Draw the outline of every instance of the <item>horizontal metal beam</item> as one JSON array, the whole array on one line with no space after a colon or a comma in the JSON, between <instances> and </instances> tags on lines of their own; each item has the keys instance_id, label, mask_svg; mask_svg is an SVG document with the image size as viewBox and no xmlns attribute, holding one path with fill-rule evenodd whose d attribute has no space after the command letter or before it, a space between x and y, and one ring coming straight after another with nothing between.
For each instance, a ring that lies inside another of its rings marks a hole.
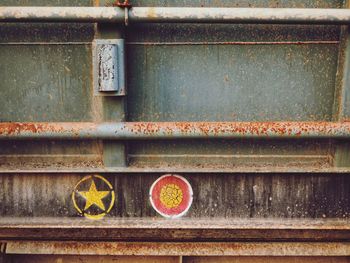
<instances>
[{"instance_id":1,"label":"horizontal metal beam","mask_svg":"<svg viewBox=\"0 0 350 263\"><path fill-rule=\"evenodd\" d=\"M0 22L100 22L123 23L127 20L130 23L154 22L165 23L259 23L282 24L350 24L350 9L319 9L311 8L307 9L287 8L201 8L157 7L135 7L130 9L125 12L122 8L114 7L0 7Z\"/></svg>"},{"instance_id":2,"label":"horizontal metal beam","mask_svg":"<svg viewBox=\"0 0 350 263\"><path fill-rule=\"evenodd\" d=\"M73 123L0 123L0 139L72 139L76 140L83 139L131 140L144 139L144 140L167 139L200 139L217 138L224 139L247 138L350 138L350 122L130 122L108 123L83 123L75 122Z\"/></svg>"},{"instance_id":3,"label":"horizontal metal beam","mask_svg":"<svg viewBox=\"0 0 350 263\"><path fill-rule=\"evenodd\" d=\"M25 175L32 174L94 174L98 173L109 174L151 173L156 174L174 173L199 174L199 173L212 174L230 174L237 173L241 174L245 173L258 174L256 173L263 174L275 173L282 174L339 174L350 173L350 167L345 167L317 168L308 166L304 167L266 167L268 168L260 167L251 167L217 168L195 167L197 168L190 167L186 168L175 166L165 166L165 165L161 167L117 167L95 168L86 168L84 167L78 168L60 167L60 169L54 168L35 168L29 169L19 167L11 168L5 168L1 167L0 174L12 174L16 175L23 174Z\"/></svg>"},{"instance_id":4,"label":"horizontal metal beam","mask_svg":"<svg viewBox=\"0 0 350 263\"><path fill-rule=\"evenodd\" d=\"M6 245L6 254L24 254L59 255L103 255L126 256L130 255L135 256L350 256L350 242L345 242L341 243L337 242L333 243L329 242L274 242L270 243L266 242L217 242L213 243L209 242L71 242L67 241L59 242L46 241L42 242L32 241L9 241Z\"/></svg>"},{"instance_id":5,"label":"horizontal metal beam","mask_svg":"<svg viewBox=\"0 0 350 263\"><path fill-rule=\"evenodd\" d=\"M336 241L349 242L350 238L350 224L349 219L306 219L298 218L292 219L282 218L278 219L218 218L211 220L204 218L186 218L170 220L166 220L159 218L117 218L109 217L99 221L88 221L82 218L46 217L0 217L0 240L46 240L113 241L130 241L134 242L141 241L203 242L212 241L220 242L257 241L271 241L316 242Z\"/></svg>"}]
</instances>

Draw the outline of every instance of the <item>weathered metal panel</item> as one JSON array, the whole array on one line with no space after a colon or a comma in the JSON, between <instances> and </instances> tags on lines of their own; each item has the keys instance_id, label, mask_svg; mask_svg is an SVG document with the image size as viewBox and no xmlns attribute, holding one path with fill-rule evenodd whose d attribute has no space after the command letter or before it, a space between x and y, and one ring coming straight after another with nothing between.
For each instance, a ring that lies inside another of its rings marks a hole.
<instances>
[{"instance_id":1,"label":"weathered metal panel","mask_svg":"<svg viewBox=\"0 0 350 263\"><path fill-rule=\"evenodd\" d=\"M185 255L249 255L262 253L273 255L348 255L350 203L349 161L346 123L336 123L340 107L346 114L346 81L341 84L339 72L347 68L340 59L344 51L344 30L337 26L306 26L147 24L123 28L119 25L45 24L0 24L0 59L7 62L0 65L1 82L0 117L1 122L85 122L93 125L107 140L77 141L48 140L38 141L0 141L0 240L13 243L12 253L37 252L34 245L39 245L43 253L56 253L146 254L181 255L185 257L157 258L59 256L14 256L14 262L78 261L165 262L281 262L349 262L347 257L308 258L198 258ZM91 42L94 38L109 39L126 37L129 91L128 98L93 97ZM185 218L178 220L164 220L157 215L149 202L149 188L164 171L171 173L181 173L193 187L193 204ZM80 216L72 201L72 192L84 176L98 172L110 182L115 195L114 205L107 216L98 222ZM220 7L268 7L343 8L343 1L240 1L180 1L133 0L134 6ZM256 130L249 130L254 126L261 134L279 133L275 121L300 122L297 130L283 131L296 138L263 140L258 138L226 140L207 139L207 135L216 133L215 126L196 124L178 127L162 121L265 121L271 124L235 123L239 135L250 133L256 135ZM146 140L165 131L168 124L176 132L201 135L201 140L175 140L114 142L108 139L117 136L114 129L108 129L109 135L96 128L101 123L124 125L125 121L148 121L161 123L137 127L130 123L119 127ZM110 6L112 1L4 1L2 5ZM309 121L325 121L319 129L299 126ZM69 133L82 132L83 124L75 123ZM33 134L39 136L44 131L35 126ZM106 241L101 251L96 245L96 241ZM19 123L12 123L8 127L24 128ZM81 241L72 246L61 241ZM158 241L151 246L143 241ZM309 138L295 140L300 134ZM245 241L235 247L233 241ZM107 243L112 241L141 243ZM84 247L82 241L92 241ZM57 128L60 124L46 124ZM262 132L268 124L269 132ZM177 242L178 247L168 249ZM322 138L314 136L315 130ZM30 239L28 243L16 242ZM260 242L252 245L246 241Z\"/></svg>"},{"instance_id":2,"label":"weathered metal panel","mask_svg":"<svg viewBox=\"0 0 350 263\"><path fill-rule=\"evenodd\" d=\"M186 44L182 45L129 45L129 71L133 70L129 84L129 118L133 121L274 121L294 120L296 121L331 120L332 110L338 47L337 45L249 45L245 46L233 45L203 45ZM142 61L142 63L131 63L134 61Z\"/></svg>"},{"instance_id":3,"label":"weathered metal panel","mask_svg":"<svg viewBox=\"0 0 350 263\"><path fill-rule=\"evenodd\" d=\"M327 26L275 26L253 25L205 25L153 24L131 25L128 29L128 71L133 70L136 74L129 75L128 120L133 121L284 121L289 120L304 121L321 120L328 121L333 118L333 110L336 72L338 60L340 27ZM186 158L176 161L176 154L185 155L189 151L179 143L156 143L143 142L130 144L130 160L134 165L149 166L186 165L190 163L208 167L212 156L204 149L214 149L216 155L225 155L222 144L213 142L201 142L202 146L198 149L195 143L191 142L192 153L198 155L191 160ZM239 7L342 7L341 1L281 1L277 2L261 1L135 1L135 6ZM293 158L296 152L290 148L280 145L280 147L269 147L272 155L288 154ZM247 153L263 152L263 142L246 141ZM217 158L216 166L239 165L240 161ZM265 164L274 163L282 163L286 160L262 155L260 160L265 160ZM246 157L247 166L257 166L256 157ZM305 158L311 167L327 165L327 161L321 160L319 165L309 159ZM329 148L327 155L333 160L333 149ZM300 151L308 149L300 144ZM141 159L133 155L142 153ZM322 155L324 151L320 151L314 155ZM301 159L297 164L303 166ZM242 160L245 156L236 156ZM285 161L286 166L292 162Z\"/></svg>"},{"instance_id":4,"label":"weathered metal panel","mask_svg":"<svg viewBox=\"0 0 350 263\"><path fill-rule=\"evenodd\" d=\"M156 243L146 242L124 243L101 242L97 244L92 242L60 242L11 242L7 243L6 250L8 254L58 254L69 255L73 254L78 255L136 255L140 256L144 255L151 256L204 256L274 256L347 256L350 252L350 243L316 243L306 242L302 243L294 242L266 243L248 242L244 243L232 242L223 243L217 242L216 244L199 242L195 243Z\"/></svg>"},{"instance_id":5,"label":"weathered metal panel","mask_svg":"<svg viewBox=\"0 0 350 263\"><path fill-rule=\"evenodd\" d=\"M81 65L89 65L91 58L91 48L86 45L79 46L75 45L36 45L24 46L20 45L12 46L1 46L0 53L0 60L7 62L0 65L0 72L3 77L0 86L2 91L1 102L1 110L0 121L24 121L28 120L57 121L69 120L74 121L82 121L92 120L91 113L91 95L90 67Z\"/></svg>"},{"instance_id":6,"label":"weathered metal panel","mask_svg":"<svg viewBox=\"0 0 350 263\"><path fill-rule=\"evenodd\" d=\"M347 174L319 175L308 175L308 176L288 174L281 175L277 174L262 175L246 174L189 174L184 176L191 183L194 195L194 201L186 217L195 218L327 218L350 218L350 180ZM74 217L78 215L71 201L71 195L76 184L83 176L75 175L40 175L36 174L26 175L4 175L0 176L0 182L3 187L0 190L0 209L2 216L19 217ZM126 217L124 218L135 217L155 217L156 213L152 208L148 200L149 187L160 176L154 175L133 174L117 176L113 174L105 177L111 182L116 193L116 203L109 216Z\"/></svg>"}]
</instances>

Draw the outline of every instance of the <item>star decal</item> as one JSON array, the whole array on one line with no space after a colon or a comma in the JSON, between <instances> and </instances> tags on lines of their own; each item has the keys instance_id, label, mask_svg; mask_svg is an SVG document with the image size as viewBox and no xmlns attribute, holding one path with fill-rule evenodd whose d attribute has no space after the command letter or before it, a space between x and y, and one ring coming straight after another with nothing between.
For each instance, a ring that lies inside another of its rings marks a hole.
<instances>
[{"instance_id":1,"label":"star decal","mask_svg":"<svg viewBox=\"0 0 350 263\"><path fill-rule=\"evenodd\" d=\"M100 208L100 209L105 210L105 206L102 200L105 197L111 192L109 191L98 191L95 184L94 180L92 180L92 182L90 186L89 191L79 191L78 193L82 196L83 196L86 201L84 210L87 210L90 206L95 205Z\"/></svg>"}]
</instances>

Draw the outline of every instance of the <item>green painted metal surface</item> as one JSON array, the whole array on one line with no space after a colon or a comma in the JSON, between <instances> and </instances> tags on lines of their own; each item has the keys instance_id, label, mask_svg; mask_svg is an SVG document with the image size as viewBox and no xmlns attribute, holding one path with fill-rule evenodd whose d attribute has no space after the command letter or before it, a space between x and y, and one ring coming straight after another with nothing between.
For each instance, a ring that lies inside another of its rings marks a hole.
<instances>
[{"instance_id":1,"label":"green painted metal surface","mask_svg":"<svg viewBox=\"0 0 350 263\"><path fill-rule=\"evenodd\" d=\"M1 83L2 94L1 121L27 121L31 120L52 121L87 121L92 119L91 114L91 92L90 67L86 67L91 61L90 46L84 45L31 45L27 46L15 45L9 46L1 46L0 53L0 60L7 62L0 65L0 72L4 77Z\"/></svg>"},{"instance_id":2,"label":"green painted metal surface","mask_svg":"<svg viewBox=\"0 0 350 263\"><path fill-rule=\"evenodd\" d=\"M134 72L128 75L128 121L135 121L309 121L313 120L326 121L333 119L333 109L338 61L340 28L332 26L201 25L178 25L174 24L146 25L131 25L128 29L128 72ZM130 161L136 166L145 167L155 165L162 166L170 164L177 165L227 167L239 166L243 163L253 166L262 164L269 165L289 165L298 158L298 151L285 145L274 146L272 141L269 145L259 142L255 145L250 141L243 141L239 147L233 146L226 152L220 143L202 141L197 143L190 141L190 150L177 143L130 143ZM329 7L340 7L342 2L288 1L284 2L208 1L136 1L135 6L160 6L249 7L310 7L314 8ZM309 154L306 163L315 167L333 165L331 155L333 145L324 154L317 150ZM255 158L235 157L236 148L240 151L248 148L247 153L282 152L290 157L280 159L273 158L266 162L267 155ZM306 142L298 144L300 151L308 151ZM219 154L226 155L228 159L216 158ZM187 156L188 152L193 153L193 158ZM261 42L258 46L250 42ZM209 154L214 148L216 154ZM195 157L196 153L205 155Z\"/></svg>"},{"instance_id":3,"label":"green painted metal surface","mask_svg":"<svg viewBox=\"0 0 350 263\"><path fill-rule=\"evenodd\" d=\"M239 121L327 120L331 120L338 45L310 45L306 46L290 45L281 46L267 45L243 46L209 46L204 44L199 46L195 45L144 47L129 46L130 55L128 61L140 61L144 63L129 64L129 70L134 72L129 83L129 116L132 121Z\"/></svg>"},{"instance_id":4,"label":"green painted metal surface","mask_svg":"<svg viewBox=\"0 0 350 263\"><path fill-rule=\"evenodd\" d=\"M196 25L156 24L132 25L126 28L117 25L45 24L0 24L0 121L98 122L139 121L329 121L338 119L335 104L339 104L344 118L349 114L347 81L339 81L340 72L347 69L346 63L342 63L345 41L344 30L337 26ZM18 173L0 174L0 212L2 216L17 217L77 217L70 195L83 175L73 172L77 170L111 167L150 168L165 167L176 174L178 168L198 169L198 172L184 173L194 188L194 204L187 216L191 218L225 217L230 218L350 218L350 184L347 174L314 174L308 171L315 169L349 167L348 142L340 140L237 140L211 140L116 142L107 141L79 142L46 141L20 142L2 141L0 146L0 169L18 169ZM94 96L91 78L91 42L94 38L109 39L125 37L127 45L127 71L128 95L124 98ZM108 216L128 218L157 217L148 202L148 189L159 173L140 173L124 174L119 172L106 175L116 190L116 205ZM173 1L134 0L134 6L221 7L288 7L339 8L343 6L343 1ZM4 1L0 5L28 5L83 6L93 5L92 1ZM259 168L273 168L281 172L258 174ZM290 167L298 167L306 171L297 175L288 173ZM25 169L42 169L41 175L21 173ZM201 173L202 168L217 169L218 173ZM241 170L234 173L220 172L223 168ZM42 174L46 169L57 170L57 174ZM99 6L111 5L112 1L100 1ZM59 173L63 169L71 169L70 173ZM253 173L244 172L248 169L258 169Z\"/></svg>"}]
</instances>

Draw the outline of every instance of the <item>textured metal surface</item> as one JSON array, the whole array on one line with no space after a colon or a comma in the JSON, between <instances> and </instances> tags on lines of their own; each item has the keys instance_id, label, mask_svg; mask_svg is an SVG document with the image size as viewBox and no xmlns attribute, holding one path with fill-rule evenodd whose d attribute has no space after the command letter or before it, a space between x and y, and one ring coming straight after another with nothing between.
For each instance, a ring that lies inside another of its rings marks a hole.
<instances>
[{"instance_id":1,"label":"textured metal surface","mask_svg":"<svg viewBox=\"0 0 350 263\"><path fill-rule=\"evenodd\" d=\"M20 263L24 262L29 263L46 263L50 262L69 263L113 263L117 262L124 263L182 263L179 261L179 257L172 257L162 256L158 257L152 256L88 256L80 255L82 256L66 255L67 256L61 255L30 255L9 255L10 261L12 263ZM338 263L343 263L342 261Z\"/></svg>"},{"instance_id":2,"label":"textured metal surface","mask_svg":"<svg viewBox=\"0 0 350 263\"><path fill-rule=\"evenodd\" d=\"M207 219L189 219L173 220L144 218L140 219L130 218L119 219L107 217L100 221L90 221L81 219L44 217L30 218L13 218L3 217L0 221L0 239L5 240L54 240L101 241L146 241L198 242L209 241L214 242L253 241L270 242L268 241L317 242L324 241L349 242L349 220L305 219L234 219L236 220L218 218L211 222Z\"/></svg>"},{"instance_id":3,"label":"textured metal surface","mask_svg":"<svg viewBox=\"0 0 350 263\"><path fill-rule=\"evenodd\" d=\"M105 44L99 43L96 48L97 58L97 63L93 66L99 69L97 69L99 91L115 91L119 89L118 80L119 76L118 72L119 64L118 66L119 61L117 51L118 53L118 46L115 44Z\"/></svg>"},{"instance_id":4,"label":"textured metal surface","mask_svg":"<svg viewBox=\"0 0 350 263\"><path fill-rule=\"evenodd\" d=\"M271 218L280 219L293 218L298 219L311 218L345 218L350 218L350 179L347 174L311 174L307 176L300 174L222 174L218 173L212 174L192 173L194 174L181 174L191 183L193 190L193 203L186 217L195 219L218 218L228 218L234 223L238 217L249 222L248 218ZM2 224L14 222L9 217L22 217L22 220L26 220L30 217L38 218L43 217L51 217L51 220L67 217L79 217L71 200L71 195L77 182L82 179L85 175L73 174L20 174L0 174L0 184L4 187L0 188L0 212L4 220ZM160 174L121 174L117 175L112 173L104 176L111 182L116 193L116 203L108 216L122 218L153 218L158 217L149 202L149 189L154 181L158 178ZM305 224L302 220L294 222L296 223ZM103 220L98 224L103 225ZM170 233L164 232L164 236ZM349 225L348 221L344 226Z\"/></svg>"},{"instance_id":5,"label":"textured metal surface","mask_svg":"<svg viewBox=\"0 0 350 263\"><path fill-rule=\"evenodd\" d=\"M104 95L117 96L125 95L125 75L124 40L122 39L106 40L96 39L93 44L93 48L94 52L93 56L94 86L95 94L99 95L104 94Z\"/></svg>"},{"instance_id":6,"label":"textured metal surface","mask_svg":"<svg viewBox=\"0 0 350 263\"><path fill-rule=\"evenodd\" d=\"M346 138L350 137L350 122L243 122L135 122L113 123L103 123L101 124L91 123L8 123L0 123L0 139L121 139L159 139L216 138L226 139L239 138Z\"/></svg>"},{"instance_id":7,"label":"textured metal surface","mask_svg":"<svg viewBox=\"0 0 350 263\"><path fill-rule=\"evenodd\" d=\"M35 254L92 255L108 255L169 256L200 256L204 255L209 256L348 256L350 253L350 243L299 243L295 242L291 243L253 243L249 242L243 243L216 243L214 247L212 243L97 243L58 242L8 242L6 250L8 254Z\"/></svg>"},{"instance_id":8,"label":"textured metal surface","mask_svg":"<svg viewBox=\"0 0 350 263\"><path fill-rule=\"evenodd\" d=\"M128 112L130 120L136 121L279 121L287 120L304 121L330 120L332 112L335 72L337 58L336 54L338 49L337 45L266 45L262 46L254 45L200 45L173 46L159 45L149 46L146 42L143 46L129 46L128 62L139 60L143 63L129 63L128 71L134 72L129 78L129 96ZM173 33L175 43L178 36L177 32ZM151 35L147 42L154 42ZM202 94L194 99L193 94Z\"/></svg>"},{"instance_id":9,"label":"textured metal surface","mask_svg":"<svg viewBox=\"0 0 350 263\"><path fill-rule=\"evenodd\" d=\"M128 256L72 256L54 255L50 256L44 255L11 255L11 263L21 263L24 261L28 263L45 263L50 262L71 263L112 263L116 262L129 263L214 263L286 263L302 262L307 263L349 263L349 257L314 257L310 256L296 257L251 257L247 256L241 257L225 257L211 256L207 257L203 256L199 257L173 256L171 257L159 256L134 256L136 257Z\"/></svg>"},{"instance_id":10,"label":"textured metal surface","mask_svg":"<svg viewBox=\"0 0 350 263\"><path fill-rule=\"evenodd\" d=\"M274 248L251 247L267 253L316 253L350 255L344 246L349 240L350 197L348 141L347 95L346 64L344 27L315 25L147 24L134 24L125 29L115 24L5 23L0 24L0 41L1 75L0 119L6 127L3 132L22 136L20 130L27 136L49 135L37 125L27 127L15 122L75 122L70 127L63 125L69 135L107 123L108 134L100 133L108 139L116 136L114 124L126 125L121 135L141 136L146 140L129 141L107 140L0 140L0 239L6 241L57 240L40 247L52 252L55 248L72 253L74 247L64 246L63 240L91 241L90 246L77 248L81 252L92 253L86 249L97 249L98 241L107 241L105 249L118 252L109 241L161 241L151 247L127 243L124 251L143 253L167 252L172 242L180 242L176 252L183 253L223 253L217 246L196 243L188 247L184 242L222 242L222 249L236 253L228 242L270 242ZM93 96L91 42L93 38L127 38L128 94L126 98ZM178 221L160 220L148 202L148 188L163 173L181 173L193 186L194 202L186 217ZM75 184L85 175L99 173L111 182L116 193L116 202L110 214L101 221L91 222L79 217L70 200ZM51 257L32 257L16 255L13 262L45 262L53 259L59 262L107 262L111 261L140 262L206 262L348 262L349 258L283 258L179 257L158 259L67 256ZM189 1L135 0L134 7L234 7L341 8L346 6L339 0L248 1L238 0L193 0ZM37 6L90 6L93 1L77 0L3 0L0 5ZM164 140L167 124L176 135L201 136L195 139ZM216 124L206 123L214 121L249 122L223 125L224 130L215 130ZM213 136L233 132L236 127L238 138L228 140ZM53 128L54 133L62 132L60 123L46 124L46 128ZM111 6L113 1L95 1L95 6ZM243 135L258 136L256 130L265 137L241 139ZM144 126L126 122L158 122ZM177 121L186 122L187 127L174 125ZM289 241L296 247L282 246L284 241ZM280 132L287 137L279 139ZM161 137L150 141L154 135ZM25 243L15 243L24 248Z\"/></svg>"},{"instance_id":11,"label":"textured metal surface","mask_svg":"<svg viewBox=\"0 0 350 263\"><path fill-rule=\"evenodd\" d=\"M283 23L303 23L338 24L347 23L348 10L330 9L326 10L318 9L297 9L275 8L271 9L247 8L233 8L229 9L219 8L192 8L188 7L184 8L168 8L164 7L160 8L155 7L151 8L141 8L134 7L129 12L129 18L130 22L155 22L200 23L213 23L217 22L222 23L228 23L232 22L237 23L270 23L274 24Z\"/></svg>"},{"instance_id":12,"label":"textured metal surface","mask_svg":"<svg viewBox=\"0 0 350 263\"><path fill-rule=\"evenodd\" d=\"M90 92L90 88L91 82L89 76L89 67L83 67L78 65L88 65L91 58L90 54L91 50L90 46L83 45L65 46L56 45L54 46L2 46L0 50L0 61L7 61L7 64L1 63L0 68L1 75L5 76L0 84L2 99L0 121L27 120L50 120L54 121L65 120L77 121L82 120L92 120L91 113L91 97L87 96Z\"/></svg>"},{"instance_id":13,"label":"textured metal surface","mask_svg":"<svg viewBox=\"0 0 350 263\"><path fill-rule=\"evenodd\" d=\"M345 9L299 9L295 8L291 9L283 8L193 8L159 7L134 7L128 11L128 19L130 23L150 22L177 23L263 23L279 24L290 23L301 24L305 23L314 24L346 24L350 23L350 11ZM125 22L126 15L122 9L109 7L80 7L78 8L70 7L3 7L0 10L0 22L103 22L118 23Z\"/></svg>"},{"instance_id":14,"label":"textured metal surface","mask_svg":"<svg viewBox=\"0 0 350 263\"><path fill-rule=\"evenodd\" d=\"M0 22L112 22L124 22L124 12L121 8L101 7L2 7L0 10Z\"/></svg>"},{"instance_id":15,"label":"textured metal surface","mask_svg":"<svg viewBox=\"0 0 350 263\"><path fill-rule=\"evenodd\" d=\"M188 257L182 262L189 263L283 263L281 262L288 263L296 262L311 263L330 263L328 262L337 263L347 263L350 261L349 257L311 257L307 256L303 257L251 257L247 256L247 257L193 257Z\"/></svg>"},{"instance_id":16,"label":"textured metal surface","mask_svg":"<svg viewBox=\"0 0 350 263\"><path fill-rule=\"evenodd\" d=\"M261 7L265 8L267 7L300 8L340 8L344 6L344 2L341 0L322 0L318 1L310 0L292 0L294 1L286 0L277 1L263 0L218 0L214 1L210 0L178 0L174 1L152 0L137 0L131 2L134 7L140 6L141 7L154 7L158 6L171 7L232 7L251 7L256 8ZM105 0L106 1L101 0L99 1L107 3L111 1Z\"/></svg>"}]
</instances>

